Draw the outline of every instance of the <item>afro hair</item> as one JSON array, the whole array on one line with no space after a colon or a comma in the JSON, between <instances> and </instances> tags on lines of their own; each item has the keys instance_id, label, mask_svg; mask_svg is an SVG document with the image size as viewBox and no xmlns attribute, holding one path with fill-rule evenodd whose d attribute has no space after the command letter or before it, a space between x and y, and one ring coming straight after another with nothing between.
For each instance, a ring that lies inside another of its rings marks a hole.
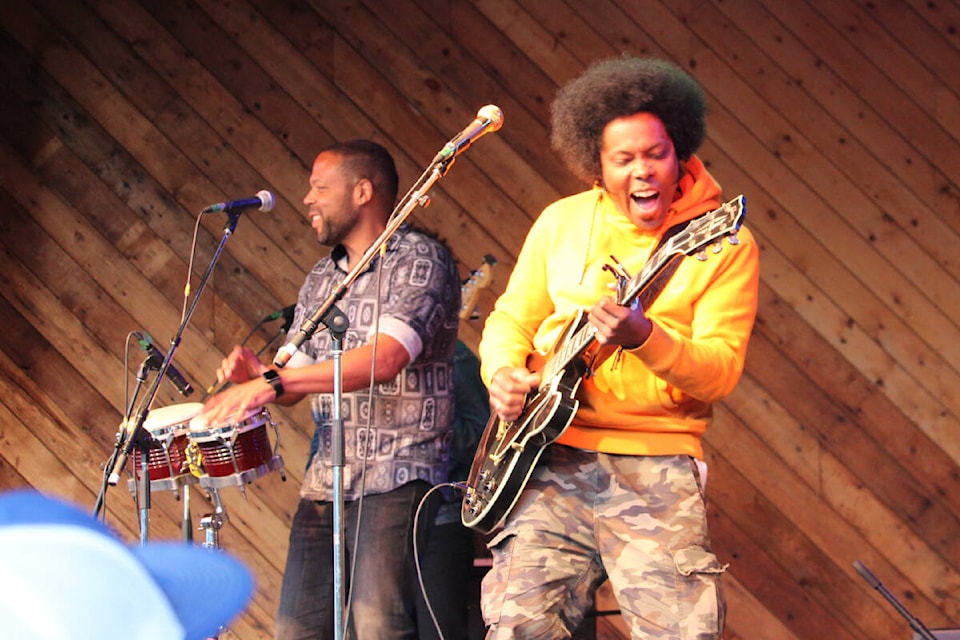
<instances>
[{"instance_id":1,"label":"afro hair","mask_svg":"<svg viewBox=\"0 0 960 640\"><path fill-rule=\"evenodd\" d=\"M559 90L552 106L552 145L572 172L587 183L594 183L601 178L600 151L603 131L608 123L616 119L642 112L652 113L662 121L680 159L685 162L701 145L705 135L705 120L706 102L702 89L696 81L678 66L668 61L649 58L623 57L604 60L591 64L583 74L569 82Z\"/></svg>"}]
</instances>

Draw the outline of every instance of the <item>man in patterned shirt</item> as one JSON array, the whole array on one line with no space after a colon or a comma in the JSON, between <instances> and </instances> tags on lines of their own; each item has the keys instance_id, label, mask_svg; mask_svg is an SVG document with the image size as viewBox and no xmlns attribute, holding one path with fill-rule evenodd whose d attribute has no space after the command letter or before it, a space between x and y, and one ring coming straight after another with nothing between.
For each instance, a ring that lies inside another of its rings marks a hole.
<instances>
[{"instance_id":1,"label":"man in patterned shirt","mask_svg":"<svg viewBox=\"0 0 960 640\"><path fill-rule=\"evenodd\" d=\"M432 625L420 597L412 550L414 513L430 486L446 480L447 453L453 409L452 372L460 302L460 284L455 262L445 246L403 224L387 241L386 248L352 284L337 306L350 321L343 339L341 416L344 428L345 543L349 564L356 563L351 585L349 624L355 638L411 637L419 627L432 633ZM333 471L330 465L333 412L333 368L330 332L320 330L301 346L285 368L277 370L262 363L251 350L237 347L222 363L217 378L237 383L208 401L200 418L216 424L235 414L270 402L290 405L309 395L316 428L297 512L293 520L276 630L276 638L329 638L333 630ZM291 337L385 230L396 199L398 179L391 155L379 144L362 140L338 144L320 153L314 163L304 204L321 244L333 248L309 273L298 297ZM421 524L433 521L431 509L419 516ZM422 551L427 525L416 532ZM355 544L360 503L362 516Z\"/></svg>"}]
</instances>

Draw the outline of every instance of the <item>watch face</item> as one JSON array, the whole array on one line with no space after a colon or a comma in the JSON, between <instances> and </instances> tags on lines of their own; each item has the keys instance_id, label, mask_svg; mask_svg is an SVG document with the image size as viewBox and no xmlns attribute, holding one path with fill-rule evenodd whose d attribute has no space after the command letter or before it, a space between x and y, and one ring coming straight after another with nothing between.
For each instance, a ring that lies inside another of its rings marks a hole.
<instances>
[{"instance_id":1,"label":"watch face","mask_svg":"<svg viewBox=\"0 0 960 640\"><path fill-rule=\"evenodd\" d=\"M264 379L270 384L275 392L275 398L279 398L284 393L284 389L278 372L272 369L269 369L262 374Z\"/></svg>"}]
</instances>

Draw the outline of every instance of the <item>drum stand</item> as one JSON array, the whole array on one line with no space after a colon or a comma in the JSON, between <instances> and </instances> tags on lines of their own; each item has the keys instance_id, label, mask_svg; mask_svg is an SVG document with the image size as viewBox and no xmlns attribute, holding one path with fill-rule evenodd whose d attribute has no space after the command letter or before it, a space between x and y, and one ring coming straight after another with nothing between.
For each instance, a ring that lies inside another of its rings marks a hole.
<instances>
[{"instance_id":1,"label":"drum stand","mask_svg":"<svg viewBox=\"0 0 960 640\"><path fill-rule=\"evenodd\" d=\"M201 517L199 529L204 531L204 540L200 547L215 551L220 550L219 537L219 532L223 525L227 523L229 519L220 499L218 491L215 487L209 490L215 505L214 512ZM217 640L224 629L221 625L216 636L211 636L206 640Z\"/></svg>"},{"instance_id":2,"label":"drum stand","mask_svg":"<svg viewBox=\"0 0 960 640\"><path fill-rule=\"evenodd\" d=\"M214 512L203 516L200 521L200 530L204 531L204 540L202 547L210 549L220 549L219 538L219 531L229 520L228 516L224 508L217 488L211 488L210 493L214 503Z\"/></svg>"}]
</instances>

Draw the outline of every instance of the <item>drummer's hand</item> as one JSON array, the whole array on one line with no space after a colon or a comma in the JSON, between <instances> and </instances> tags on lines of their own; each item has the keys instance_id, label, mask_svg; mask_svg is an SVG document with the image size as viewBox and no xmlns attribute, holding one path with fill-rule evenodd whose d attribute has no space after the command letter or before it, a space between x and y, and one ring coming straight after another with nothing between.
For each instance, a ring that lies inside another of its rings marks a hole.
<instances>
[{"instance_id":1,"label":"drummer's hand","mask_svg":"<svg viewBox=\"0 0 960 640\"><path fill-rule=\"evenodd\" d=\"M255 352L248 348L240 346L236 346L227 357L223 359L216 373L218 384L227 381L235 383L240 383L257 378L269 367L260 361Z\"/></svg>"},{"instance_id":2,"label":"drummer's hand","mask_svg":"<svg viewBox=\"0 0 960 640\"><path fill-rule=\"evenodd\" d=\"M503 367L494 374L488 390L491 408L503 421L510 422L519 417L526 402L527 394L538 387L540 380L540 375L521 367Z\"/></svg>"},{"instance_id":3,"label":"drummer's hand","mask_svg":"<svg viewBox=\"0 0 960 640\"><path fill-rule=\"evenodd\" d=\"M240 384L236 384L219 393L208 398L196 420L211 426L217 426L230 423L233 416L242 416L250 410L258 409L274 399L275 392L269 383L262 378L256 378Z\"/></svg>"}]
</instances>

